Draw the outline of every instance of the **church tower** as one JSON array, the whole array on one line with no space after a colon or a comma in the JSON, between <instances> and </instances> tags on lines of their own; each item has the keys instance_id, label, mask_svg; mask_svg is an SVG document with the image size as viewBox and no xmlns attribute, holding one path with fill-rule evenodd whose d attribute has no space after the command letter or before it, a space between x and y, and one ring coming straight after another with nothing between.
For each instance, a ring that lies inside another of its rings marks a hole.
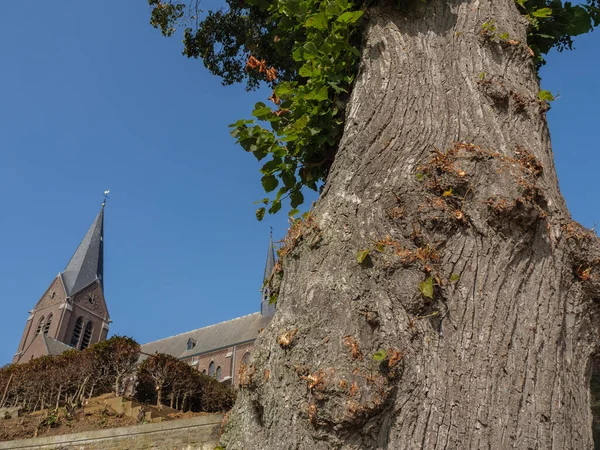
<instances>
[{"instance_id":1,"label":"church tower","mask_svg":"<svg viewBox=\"0 0 600 450\"><path fill-rule=\"evenodd\" d=\"M103 292L103 232L105 203L103 203L101 209L64 270L58 274L30 313L18 350L13 359L13 363L24 362L44 355L59 354L70 349L82 350L95 343L105 340L108 333L110 320Z\"/></svg>"},{"instance_id":2,"label":"church tower","mask_svg":"<svg viewBox=\"0 0 600 450\"><path fill-rule=\"evenodd\" d=\"M271 293L272 294L267 282L271 275L275 266L275 254L274 250L273 237L271 232L270 238L263 281L263 285L261 291L262 296L261 305L261 316L272 316L275 312L275 304L270 302Z\"/></svg>"}]
</instances>

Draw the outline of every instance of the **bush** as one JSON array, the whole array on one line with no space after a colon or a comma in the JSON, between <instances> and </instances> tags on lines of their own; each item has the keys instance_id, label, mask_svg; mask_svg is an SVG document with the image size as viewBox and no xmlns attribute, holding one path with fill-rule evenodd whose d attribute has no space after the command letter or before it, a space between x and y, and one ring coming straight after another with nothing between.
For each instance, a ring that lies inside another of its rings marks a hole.
<instances>
[{"instance_id":1,"label":"bush","mask_svg":"<svg viewBox=\"0 0 600 450\"><path fill-rule=\"evenodd\" d=\"M152 402L159 406L167 404L172 408L184 411L207 412L219 412L228 410L232 407L236 396L234 389L217 381L213 378L201 374L184 362L166 354L156 354L145 360L141 365L138 372L138 384L135 398L143 402Z\"/></svg>"},{"instance_id":2,"label":"bush","mask_svg":"<svg viewBox=\"0 0 600 450\"><path fill-rule=\"evenodd\" d=\"M138 382L135 398L143 402L152 402L160 406L166 404L183 411L194 411L217 412L229 410L235 401L235 391L229 386L221 384L214 379L201 374L187 364L169 355L157 354L148 358L138 367L141 346L130 337L115 336L107 340L96 344L83 351L72 350L56 356L44 356L23 364L12 364L0 368L0 398L6 391L6 397L0 407L20 405L27 412L49 408L80 405L86 398L111 392L118 396L125 392L124 380L131 375L136 375Z\"/></svg>"},{"instance_id":3,"label":"bush","mask_svg":"<svg viewBox=\"0 0 600 450\"><path fill-rule=\"evenodd\" d=\"M85 398L113 391L118 394L121 389L121 382L124 374L134 371L139 357L140 345L131 338L120 336L115 336L110 339L94 345L83 351L72 350L56 356L44 356L23 364L11 364L0 369L0 392L7 395L0 407L21 405L28 412L49 407L56 408L63 405L72 405L81 403Z\"/></svg>"}]
</instances>

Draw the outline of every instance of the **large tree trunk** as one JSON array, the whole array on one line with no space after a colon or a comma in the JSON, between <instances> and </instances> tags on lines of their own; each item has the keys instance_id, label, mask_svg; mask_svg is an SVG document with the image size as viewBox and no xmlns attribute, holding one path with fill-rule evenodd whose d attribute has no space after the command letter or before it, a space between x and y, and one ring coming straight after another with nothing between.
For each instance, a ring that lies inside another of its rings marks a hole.
<instances>
[{"instance_id":1,"label":"large tree trunk","mask_svg":"<svg viewBox=\"0 0 600 450\"><path fill-rule=\"evenodd\" d=\"M391 3L380 2L368 12L361 68L348 105L344 135L324 192L314 210L316 225L306 224L300 244L283 259L283 275L275 318L257 340L254 360L222 439L228 450L241 449L570 449L592 448L589 382L591 361L598 344L598 316L597 243L594 235L572 222L558 187L545 115L545 104L538 101L539 84L526 40L526 22L511 0L413 1L400 11ZM509 39L480 31L493 18L499 36L508 31ZM374 362L373 353L385 348L387 360ZM371 249L362 264L357 263L358 251Z\"/></svg>"}]
</instances>

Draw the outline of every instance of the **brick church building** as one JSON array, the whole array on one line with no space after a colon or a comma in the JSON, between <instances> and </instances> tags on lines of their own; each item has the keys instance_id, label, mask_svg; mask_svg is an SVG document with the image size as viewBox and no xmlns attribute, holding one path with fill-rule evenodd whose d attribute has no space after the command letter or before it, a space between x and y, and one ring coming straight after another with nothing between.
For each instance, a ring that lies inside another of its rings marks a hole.
<instances>
[{"instance_id":1,"label":"brick church building","mask_svg":"<svg viewBox=\"0 0 600 450\"><path fill-rule=\"evenodd\" d=\"M93 344L106 339L111 322L103 290L103 274L104 204L64 270L57 275L30 313L13 363L25 362L44 355L56 355L72 349L82 350ZM142 345L142 351L147 354L162 353L169 354L187 362L198 370L223 382L238 385L238 369L241 363L247 363L250 359L250 353L257 335L270 322L276 306L269 304L270 291L264 285L262 289L261 311L152 342ZM269 278L275 264L274 246L271 235L263 279Z\"/></svg>"},{"instance_id":2,"label":"brick church building","mask_svg":"<svg viewBox=\"0 0 600 450\"><path fill-rule=\"evenodd\" d=\"M83 350L92 344L105 340L109 329L110 319L103 291L103 246L104 204L64 270L57 275L30 313L17 352L13 358L13 363L25 362L44 355L55 355L71 349Z\"/></svg>"}]
</instances>

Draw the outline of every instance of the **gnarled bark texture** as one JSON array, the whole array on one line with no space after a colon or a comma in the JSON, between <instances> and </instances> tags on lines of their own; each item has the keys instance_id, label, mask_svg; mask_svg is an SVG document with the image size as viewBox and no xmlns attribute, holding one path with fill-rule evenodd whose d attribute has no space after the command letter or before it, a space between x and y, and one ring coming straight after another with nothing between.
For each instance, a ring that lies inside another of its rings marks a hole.
<instances>
[{"instance_id":1,"label":"gnarled bark texture","mask_svg":"<svg viewBox=\"0 0 600 450\"><path fill-rule=\"evenodd\" d=\"M284 259L276 317L258 338L253 364L245 371L243 387L222 439L227 449L581 449L593 447L589 401L590 366L598 345L598 250L595 236L572 222L558 187L545 115L546 104L538 101L539 84L526 41L526 22L511 0L410 1L404 11L382 1L367 13L361 68L349 103L344 135L324 192L314 210L314 220L299 226ZM482 24L494 20L497 31L482 32ZM388 356L381 362L373 360L373 354L383 348ZM362 264L357 263L357 252L370 250Z\"/></svg>"}]
</instances>

